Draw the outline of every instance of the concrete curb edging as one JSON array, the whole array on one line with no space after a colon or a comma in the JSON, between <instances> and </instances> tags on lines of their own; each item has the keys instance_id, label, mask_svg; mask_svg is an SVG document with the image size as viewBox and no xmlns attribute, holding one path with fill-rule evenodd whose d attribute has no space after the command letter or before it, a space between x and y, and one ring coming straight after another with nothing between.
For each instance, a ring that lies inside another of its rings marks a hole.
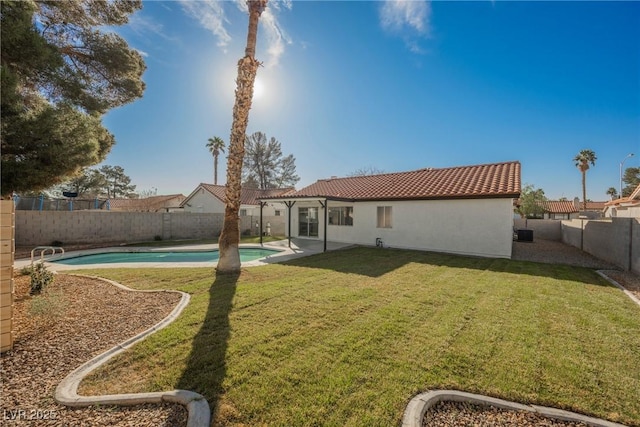
<instances>
[{"instance_id":1,"label":"concrete curb edging","mask_svg":"<svg viewBox=\"0 0 640 427\"><path fill-rule=\"evenodd\" d=\"M637 304L640 306L640 299L638 299L635 295L620 284L618 282L606 275L605 270L597 270L596 273L609 282L620 289L621 290L630 298Z\"/></svg>"},{"instance_id":2,"label":"concrete curb edging","mask_svg":"<svg viewBox=\"0 0 640 427\"><path fill-rule=\"evenodd\" d=\"M94 396L80 396L77 392L80 382L95 369L104 364L113 357L129 348L138 342L173 322L180 314L190 301L190 295L180 291L173 291L133 290L117 282L94 276L78 275L76 276L97 279L128 291L135 292L172 292L181 294L181 299L176 307L163 319L157 324L86 362L68 374L56 388L54 398L57 403L71 407L84 407L94 405L122 405L127 406L148 403L157 403L168 402L182 404L187 408L188 414L187 427L208 427L210 423L210 408L206 399L200 394L186 390L176 390L161 392Z\"/></svg>"},{"instance_id":3,"label":"concrete curb edging","mask_svg":"<svg viewBox=\"0 0 640 427\"><path fill-rule=\"evenodd\" d=\"M624 425L567 411L558 409L534 405L527 405L481 395L453 390L434 390L417 395L410 401L405 410L402 422L402 427L422 427L425 414L430 407L441 401L466 402L476 404L493 406L501 409L519 411L526 411L535 413L545 417L566 421L581 422L594 427L625 427Z\"/></svg>"}]
</instances>

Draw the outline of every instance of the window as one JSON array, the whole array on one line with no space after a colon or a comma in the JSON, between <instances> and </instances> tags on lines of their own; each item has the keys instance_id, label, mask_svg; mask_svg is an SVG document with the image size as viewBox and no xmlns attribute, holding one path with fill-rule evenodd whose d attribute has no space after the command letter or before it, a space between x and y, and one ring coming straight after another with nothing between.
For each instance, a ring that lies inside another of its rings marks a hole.
<instances>
[{"instance_id":1,"label":"window","mask_svg":"<svg viewBox=\"0 0 640 427\"><path fill-rule=\"evenodd\" d=\"M275 216L281 216L281 210L275 210Z\"/></svg>"},{"instance_id":2,"label":"window","mask_svg":"<svg viewBox=\"0 0 640 427\"><path fill-rule=\"evenodd\" d=\"M328 220L330 225L353 226L353 207L347 206L349 207L333 207L329 208L328 216Z\"/></svg>"},{"instance_id":3,"label":"window","mask_svg":"<svg viewBox=\"0 0 640 427\"><path fill-rule=\"evenodd\" d=\"M392 228L392 206L378 206L377 209L377 228Z\"/></svg>"},{"instance_id":4,"label":"window","mask_svg":"<svg viewBox=\"0 0 640 427\"><path fill-rule=\"evenodd\" d=\"M240 209L239 212L239 216L247 216L247 210L245 209Z\"/></svg>"}]
</instances>

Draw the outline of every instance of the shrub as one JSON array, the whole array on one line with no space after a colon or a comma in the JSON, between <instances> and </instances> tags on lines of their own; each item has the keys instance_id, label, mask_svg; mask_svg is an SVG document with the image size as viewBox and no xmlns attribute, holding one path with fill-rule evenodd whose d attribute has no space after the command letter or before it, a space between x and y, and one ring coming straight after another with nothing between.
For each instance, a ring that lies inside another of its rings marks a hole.
<instances>
[{"instance_id":1,"label":"shrub","mask_svg":"<svg viewBox=\"0 0 640 427\"><path fill-rule=\"evenodd\" d=\"M56 247L61 247L63 246L63 242L58 240L55 240L51 242L51 246Z\"/></svg>"},{"instance_id":2,"label":"shrub","mask_svg":"<svg viewBox=\"0 0 640 427\"><path fill-rule=\"evenodd\" d=\"M154 241L162 241L162 237L159 235L155 235L154 237Z\"/></svg>"},{"instance_id":3,"label":"shrub","mask_svg":"<svg viewBox=\"0 0 640 427\"><path fill-rule=\"evenodd\" d=\"M50 272L42 262L41 262L34 265L32 270L30 274L31 278L31 288L30 295L40 294L47 286L53 282L54 276L52 272Z\"/></svg>"},{"instance_id":4,"label":"shrub","mask_svg":"<svg viewBox=\"0 0 640 427\"><path fill-rule=\"evenodd\" d=\"M66 313L67 301L62 292L49 290L42 291L42 294L32 299L30 307L30 314L41 318L45 321L52 321L63 316Z\"/></svg>"}]
</instances>

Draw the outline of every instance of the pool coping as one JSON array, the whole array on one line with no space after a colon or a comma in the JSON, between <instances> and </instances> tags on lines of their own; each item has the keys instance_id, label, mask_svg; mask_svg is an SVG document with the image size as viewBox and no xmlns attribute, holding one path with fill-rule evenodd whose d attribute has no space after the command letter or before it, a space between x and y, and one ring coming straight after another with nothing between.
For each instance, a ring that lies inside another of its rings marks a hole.
<instances>
[{"instance_id":1,"label":"pool coping","mask_svg":"<svg viewBox=\"0 0 640 427\"><path fill-rule=\"evenodd\" d=\"M66 265L49 261L60 259L104 253L131 252L197 251L219 250L219 244L202 244L200 245L191 245L156 247L133 246L121 247L109 247L66 252L62 255L49 256L43 259L48 269L55 272L62 271L90 269L117 268L176 268L180 267L189 268L213 268L217 266L217 261L209 262L141 262L113 263L78 265ZM242 267L251 267L272 264L303 256L309 255L316 252L299 248L295 246L290 248L285 245L286 241L277 241L264 244L250 243L241 244L239 248L255 248L276 250L280 252L252 261L242 262ZM19 269L31 266L31 259L14 260L14 268ZM40 258L36 258L33 262L39 262Z\"/></svg>"}]
</instances>

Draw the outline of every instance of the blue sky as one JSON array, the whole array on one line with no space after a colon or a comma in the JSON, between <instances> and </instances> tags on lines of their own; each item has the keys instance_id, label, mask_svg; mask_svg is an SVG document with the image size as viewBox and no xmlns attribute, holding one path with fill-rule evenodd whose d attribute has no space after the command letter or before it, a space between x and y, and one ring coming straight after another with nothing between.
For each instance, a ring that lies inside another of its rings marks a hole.
<instances>
[{"instance_id":1,"label":"blue sky","mask_svg":"<svg viewBox=\"0 0 640 427\"><path fill-rule=\"evenodd\" d=\"M271 1L261 20L256 58L261 61L247 133L261 131L281 142L284 155L295 155L300 188L323 178L346 175L369 166L388 172L519 160L522 164L522 182L543 189L549 198L581 196L581 176L572 159L582 149L592 149L599 159L587 174L587 198L606 201L608 187L618 188L620 163L629 152L637 155L626 160L623 167L640 167L640 2L396 1ZM116 29L129 43L143 54L148 68L143 77L147 87L143 99L110 112L104 120L117 142L104 164L122 166L139 190L157 190L157 194L189 194L200 182L213 183L213 159L205 146L207 139L218 135L228 144L232 118L237 60L243 56L248 21L242 1L146 1L127 26ZM226 182L226 156L221 156L217 182Z\"/></svg>"}]
</instances>

